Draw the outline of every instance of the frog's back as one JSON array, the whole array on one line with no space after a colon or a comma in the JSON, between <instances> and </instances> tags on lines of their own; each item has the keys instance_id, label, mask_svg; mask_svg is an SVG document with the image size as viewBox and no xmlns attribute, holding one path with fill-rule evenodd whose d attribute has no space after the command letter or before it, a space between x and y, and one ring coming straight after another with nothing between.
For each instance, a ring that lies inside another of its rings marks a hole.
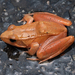
<instances>
[{"instance_id":1,"label":"frog's back","mask_svg":"<svg viewBox=\"0 0 75 75\"><path fill-rule=\"evenodd\" d=\"M57 35L60 34L61 32L67 32L67 29L65 28L65 26L59 24L54 22L38 21L37 22L34 22L30 24L27 24L23 26L23 25L21 27L23 27L21 28L22 29L21 38L24 38L24 39L30 39L30 38L38 38L38 37L42 37L43 36L43 37L46 37L47 36ZM24 28L22 29L22 28ZM24 29L24 31L23 30ZM21 32L21 31L20 31Z\"/></svg>"},{"instance_id":2,"label":"frog's back","mask_svg":"<svg viewBox=\"0 0 75 75\"><path fill-rule=\"evenodd\" d=\"M20 35L19 39L31 39L32 38L34 39L34 38L39 38L43 36L46 36L49 35L48 33L42 33L43 30L44 29L44 26L41 28L42 25L40 25L41 22L39 21L38 22L34 22L30 24L23 25L18 28L16 30L14 30L16 35ZM42 29L41 31L40 29ZM17 31L19 31L17 32ZM43 28L43 29L42 28Z\"/></svg>"}]
</instances>

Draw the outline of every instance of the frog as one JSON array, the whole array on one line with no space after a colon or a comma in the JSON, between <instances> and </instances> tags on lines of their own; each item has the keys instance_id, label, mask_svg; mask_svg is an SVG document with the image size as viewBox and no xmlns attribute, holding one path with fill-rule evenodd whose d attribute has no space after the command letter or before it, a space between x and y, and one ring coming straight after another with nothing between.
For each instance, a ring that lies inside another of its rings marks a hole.
<instances>
[{"instance_id":1,"label":"frog","mask_svg":"<svg viewBox=\"0 0 75 75\"><path fill-rule=\"evenodd\" d=\"M71 36L67 36L67 30L66 26L68 26L72 25L72 22L71 21L64 18L58 16L54 14L46 12L34 12L36 13L24 14L24 17L22 18L23 19L17 22L22 22L23 20L24 24L23 25L17 26L13 24L9 26L7 30L0 35L1 40L4 41L4 42L17 47L23 48L27 48L29 50L27 51L22 51L28 53L30 55L34 55L35 53L37 57L36 59L32 58L26 58L29 60L34 60L41 61L38 63L41 63L48 60L53 58L57 56L63 52L70 46L73 44L74 40L74 36L70 35Z\"/></svg>"}]
</instances>

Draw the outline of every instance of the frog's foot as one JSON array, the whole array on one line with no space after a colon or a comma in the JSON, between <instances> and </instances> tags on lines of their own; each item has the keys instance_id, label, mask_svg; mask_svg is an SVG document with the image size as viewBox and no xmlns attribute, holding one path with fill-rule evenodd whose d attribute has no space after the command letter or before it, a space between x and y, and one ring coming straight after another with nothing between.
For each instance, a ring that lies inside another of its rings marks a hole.
<instances>
[{"instance_id":1,"label":"frog's foot","mask_svg":"<svg viewBox=\"0 0 75 75\"><path fill-rule=\"evenodd\" d=\"M27 60L38 61L40 61L39 64L43 62L48 60L49 58L44 59L42 60L43 59L33 58L27 58Z\"/></svg>"},{"instance_id":2,"label":"frog's foot","mask_svg":"<svg viewBox=\"0 0 75 75\"><path fill-rule=\"evenodd\" d=\"M37 59L31 58L27 58L27 60L37 61L41 59L35 58Z\"/></svg>"},{"instance_id":3,"label":"frog's foot","mask_svg":"<svg viewBox=\"0 0 75 75\"><path fill-rule=\"evenodd\" d=\"M38 61L40 61L39 64L45 61L42 60L37 58L27 58L27 60Z\"/></svg>"},{"instance_id":4,"label":"frog's foot","mask_svg":"<svg viewBox=\"0 0 75 75\"><path fill-rule=\"evenodd\" d=\"M23 24L29 24L33 22L34 18L27 14L23 17L23 19L17 22L19 22L19 23L23 21Z\"/></svg>"},{"instance_id":5,"label":"frog's foot","mask_svg":"<svg viewBox=\"0 0 75 75\"><path fill-rule=\"evenodd\" d=\"M20 23L23 22L23 25L26 24L26 20L25 22L23 19L16 22Z\"/></svg>"}]
</instances>

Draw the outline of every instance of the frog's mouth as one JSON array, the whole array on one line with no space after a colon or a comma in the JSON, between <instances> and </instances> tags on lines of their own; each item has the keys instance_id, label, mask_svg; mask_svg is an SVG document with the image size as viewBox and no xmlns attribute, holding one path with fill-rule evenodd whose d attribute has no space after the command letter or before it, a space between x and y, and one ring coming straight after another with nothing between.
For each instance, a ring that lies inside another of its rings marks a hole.
<instances>
[{"instance_id":1,"label":"frog's mouth","mask_svg":"<svg viewBox=\"0 0 75 75\"><path fill-rule=\"evenodd\" d=\"M9 39L10 33L6 33L8 32L6 31L2 33L0 37L3 42L4 40L4 42L14 46L19 47L26 48L26 45L21 41L23 40L18 40L11 37ZM12 34L11 33L11 35L12 35Z\"/></svg>"},{"instance_id":2,"label":"frog's mouth","mask_svg":"<svg viewBox=\"0 0 75 75\"><path fill-rule=\"evenodd\" d=\"M6 38L2 38L0 39L7 43L14 46L19 47L26 48L26 46L22 41L18 40L10 39Z\"/></svg>"},{"instance_id":3,"label":"frog's mouth","mask_svg":"<svg viewBox=\"0 0 75 75\"><path fill-rule=\"evenodd\" d=\"M0 39L7 43L14 46L19 47L26 48L26 46L23 42L19 40L10 39L4 38L2 38Z\"/></svg>"}]
</instances>

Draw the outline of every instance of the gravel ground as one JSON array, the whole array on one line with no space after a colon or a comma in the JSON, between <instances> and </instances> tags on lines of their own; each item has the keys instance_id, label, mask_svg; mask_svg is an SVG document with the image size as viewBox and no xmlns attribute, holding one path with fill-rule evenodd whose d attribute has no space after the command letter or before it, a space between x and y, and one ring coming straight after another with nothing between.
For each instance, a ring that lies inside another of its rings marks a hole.
<instances>
[{"instance_id":1,"label":"gravel ground","mask_svg":"<svg viewBox=\"0 0 75 75\"><path fill-rule=\"evenodd\" d=\"M15 47L12 46L4 43L4 42L0 40L0 75L75 75L75 42L62 54L52 59L40 64L38 64L38 61L32 61L25 59L28 57L34 57L35 59L35 56L31 56L25 53L24 54L20 54L18 53L24 50L25 50L27 49L22 49ZM0 34L6 30L10 24L20 25L23 23L18 23L17 21L21 19L22 19L23 15L23 14L35 12L40 12L40 11L44 12L48 12L52 13L57 14L57 15L67 19L71 20L73 24L69 27L67 27L68 31L68 35L72 35L75 36L75 0L42 0L44 1L40 0L35 1L37 0L0 0Z\"/></svg>"}]
</instances>

